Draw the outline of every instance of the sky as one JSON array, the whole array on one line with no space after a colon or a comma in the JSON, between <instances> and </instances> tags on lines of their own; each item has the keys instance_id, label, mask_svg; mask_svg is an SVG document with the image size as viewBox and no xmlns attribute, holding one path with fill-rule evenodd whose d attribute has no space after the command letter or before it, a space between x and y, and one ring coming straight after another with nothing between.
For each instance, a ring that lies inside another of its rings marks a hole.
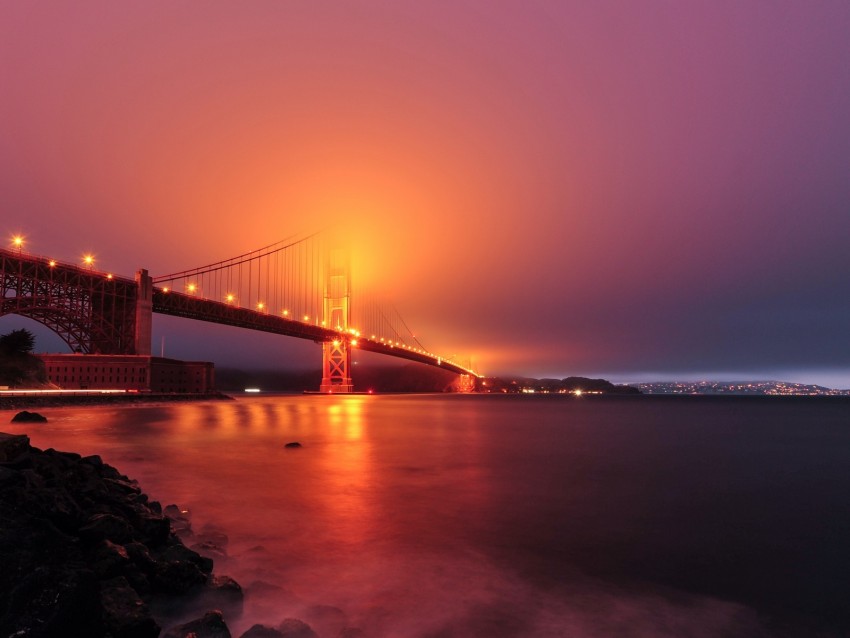
<instances>
[{"instance_id":1,"label":"sky","mask_svg":"<svg viewBox=\"0 0 850 638\"><path fill-rule=\"evenodd\" d=\"M289 236L332 226L349 234L355 248L353 275L389 297L429 350L469 358L481 373L554 377L601 376L619 381L703 378L787 380L850 388L850 2L838 1L503 1L227 2L0 2L0 233L25 235L27 251L72 262L91 250L101 268L130 276L140 267L160 275L239 254ZM311 343L156 316L153 341L173 357L213 359L218 365L316 367L321 357ZM19 325L17 318L3 317L0 332Z\"/></svg>"}]
</instances>

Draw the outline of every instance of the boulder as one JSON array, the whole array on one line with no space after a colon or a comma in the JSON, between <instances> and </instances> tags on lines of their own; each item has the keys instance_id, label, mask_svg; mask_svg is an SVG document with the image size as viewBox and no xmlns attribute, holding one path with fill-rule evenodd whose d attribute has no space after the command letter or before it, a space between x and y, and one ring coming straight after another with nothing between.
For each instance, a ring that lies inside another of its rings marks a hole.
<instances>
[{"instance_id":1,"label":"boulder","mask_svg":"<svg viewBox=\"0 0 850 638\"><path fill-rule=\"evenodd\" d=\"M279 627L280 632L284 638L318 638L318 636L308 624L298 619L288 618L283 621Z\"/></svg>"},{"instance_id":2,"label":"boulder","mask_svg":"<svg viewBox=\"0 0 850 638\"><path fill-rule=\"evenodd\" d=\"M101 602L103 610L103 620L105 630L111 633L114 638L157 638L160 632L160 628L152 617L148 607L127 580L121 576L101 583Z\"/></svg>"},{"instance_id":3,"label":"boulder","mask_svg":"<svg viewBox=\"0 0 850 638\"><path fill-rule=\"evenodd\" d=\"M18 413L12 417L11 422L16 423L43 423L47 422L47 418L40 414L35 412L30 412L25 410Z\"/></svg>"},{"instance_id":4,"label":"boulder","mask_svg":"<svg viewBox=\"0 0 850 638\"><path fill-rule=\"evenodd\" d=\"M299 442L287 442L284 447L287 448L293 449L297 448L301 448L303 447L301 443Z\"/></svg>"},{"instance_id":5,"label":"boulder","mask_svg":"<svg viewBox=\"0 0 850 638\"><path fill-rule=\"evenodd\" d=\"M29 450L29 445L30 441L28 436L24 435L17 435L4 433L0 433L0 462L14 460L24 453Z\"/></svg>"},{"instance_id":6,"label":"boulder","mask_svg":"<svg viewBox=\"0 0 850 638\"><path fill-rule=\"evenodd\" d=\"M214 610L206 613L203 617L178 626L170 629L162 635L162 638L231 638L230 632L226 624L220 611Z\"/></svg>"},{"instance_id":7,"label":"boulder","mask_svg":"<svg viewBox=\"0 0 850 638\"><path fill-rule=\"evenodd\" d=\"M285 635L276 629L259 624L255 624L251 628L244 632L240 638L283 638Z\"/></svg>"}]
</instances>

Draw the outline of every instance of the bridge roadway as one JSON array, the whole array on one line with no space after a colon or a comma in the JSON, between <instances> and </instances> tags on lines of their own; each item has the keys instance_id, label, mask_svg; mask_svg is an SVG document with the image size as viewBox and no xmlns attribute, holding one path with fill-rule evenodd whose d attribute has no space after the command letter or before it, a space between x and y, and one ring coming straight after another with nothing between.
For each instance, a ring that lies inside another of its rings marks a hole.
<instances>
[{"instance_id":1,"label":"bridge roadway","mask_svg":"<svg viewBox=\"0 0 850 638\"><path fill-rule=\"evenodd\" d=\"M404 359L445 369L457 374L479 376L474 372L431 353L425 353L367 338L288 318L240 307L222 302L200 298L190 295L154 287L152 298L152 310L156 313L221 324L259 331L311 340L319 343L333 341L337 339L347 339L354 348Z\"/></svg>"},{"instance_id":2,"label":"bridge roadway","mask_svg":"<svg viewBox=\"0 0 850 638\"><path fill-rule=\"evenodd\" d=\"M30 254L0 248L0 315L17 314L39 321L57 333L76 353L133 354L139 351L139 300L142 271L133 279ZM435 355L407 347L334 330L326 327L152 286L150 289L152 312L311 340L320 343L343 339L356 342L355 348L442 368L460 375L479 376L472 371ZM149 331L146 338L148 352L150 347ZM141 332L151 330L149 322Z\"/></svg>"}]
</instances>

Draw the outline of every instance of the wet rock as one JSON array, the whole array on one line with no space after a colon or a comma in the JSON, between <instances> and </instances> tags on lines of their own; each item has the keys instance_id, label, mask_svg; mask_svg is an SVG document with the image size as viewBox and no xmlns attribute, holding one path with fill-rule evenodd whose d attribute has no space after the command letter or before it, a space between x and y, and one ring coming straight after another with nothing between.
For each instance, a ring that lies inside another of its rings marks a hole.
<instances>
[{"instance_id":1,"label":"wet rock","mask_svg":"<svg viewBox=\"0 0 850 638\"><path fill-rule=\"evenodd\" d=\"M151 581L155 589L172 594L187 594L193 589L206 583L207 576L195 563L187 561L158 562Z\"/></svg>"},{"instance_id":2,"label":"wet rock","mask_svg":"<svg viewBox=\"0 0 850 638\"><path fill-rule=\"evenodd\" d=\"M327 605L312 605L304 611L304 616L317 631L323 636L337 636L348 624L348 619L345 613L338 607Z\"/></svg>"},{"instance_id":3,"label":"wet rock","mask_svg":"<svg viewBox=\"0 0 850 638\"><path fill-rule=\"evenodd\" d=\"M120 544L126 543L131 541L133 536L133 530L129 523L124 519L112 514L103 513L96 514L89 518L85 525L79 529L79 535L84 541L93 542L108 540Z\"/></svg>"},{"instance_id":4,"label":"wet rock","mask_svg":"<svg viewBox=\"0 0 850 638\"><path fill-rule=\"evenodd\" d=\"M97 547L93 554L93 567L95 572L99 578L104 579L112 578L118 576L130 565L131 561L127 551L123 546L115 544L107 540L103 540Z\"/></svg>"},{"instance_id":5,"label":"wet rock","mask_svg":"<svg viewBox=\"0 0 850 638\"><path fill-rule=\"evenodd\" d=\"M241 613L242 591L238 584L228 577L211 577L213 561L182 545L158 503L150 502L136 483L96 457L32 448L26 436L0 433L0 637L84 636L88 638L151 638L159 633L152 610L163 607L185 619L193 600L198 613L218 606ZM218 638L226 635L210 620L204 634Z\"/></svg>"},{"instance_id":6,"label":"wet rock","mask_svg":"<svg viewBox=\"0 0 850 638\"><path fill-rule=\"evenodd\" d=\"M150 610L135 590L125 578L119 577L101 583L101 602L103 610L104 629L115 638L157 638L160 632L160 628L151 615Z\"/></svg>"},{"instance_id":7,"label":"wet rock","mask_svg":"<svg viewBox=\"0 0 850 638\"><path fill-rule=\"evenodd\" d=\"M162 635L162 638L231 638L231 634L226 624L220 611L214 610L206 613L203 617L170 629Z\"/></svg>"},{"instance_id":8,"label":"wet rock","mask_svg":"<svg viewBox=\"0 0 850 638\"><path fill-rule=\"evenodd\" d=\"M157 553L157 558L162 561L169 562L189 562L197 566L201 572L208 575L212 572L213 564L212 560L202 556L197 552L181 544L173 544L166 547L161 551Z\"/></svg>"},{"instance_id":9,"label":"wet rock","mask_svg":"<svg viewBox=\"0 0 850 638\"><path fill-rule=\"evenodd\" d=\"M295 449L296 448L301 448L303 447L301 443L296 441L294 442L289 442L284 445L285 448Z\"/></svg>"},{"instance_id":10,"label":"wet rock","mask_svg":"<svg viewBox=\"0 0 850 638\"><path fill-rule=\"evenodd\" d=\"M285 635L276 629L260 624L255 624L243 634L240 638L283 638Z\"/></svg>"},{"instance_id":11,"label":"wet rock","mask_svg":"<svg viewBox=\"0 0 850 638\"><path fill-rule=\"evenodd\" d=\"M4 592L0 599L3 612L0 616L0 636L103 636L99 603L99 590L94 572L61 566L41 566L22 576L11 592ZM38 628L36 634L32 628Z\"/></svg>"},{"instance_id":12,"label":"wet rock","mask_svg":"<svg viewBox=\"0 0 850 638\"><path fill-rule=\"evenodd\" d=\"M0 462L7 461L11 461L17 458L28 450L30 441L28 436L24 435L16 435L4 433L0 433Z\"/></svg>"},{"instance_id":13,"label":"wet rock","mask_svg":"<svg viewBox=\"0 0 850 638\"><path fill-rule=\"evenodd\" d=\"M35 412L30 412L25 410L18 413L12 417L11 422L16 423L16 422L29 423L43 423L47 422L47 418L40 414Z\"/></svg>"},{"instance_id":14,"label":"wet rock","mask_svg":"<svg viewBox=\"0 0 850 638\"><path fill-rule=\"evenodd\" d=\"M215 525L206 524L197 532L196 537L197 541L201 543L208 543L225 549L229 542L229 538L223 530Z\"/></svg>"},{"instance_id":15,"label":"wet rock","mask_svg":"<svg viewBox=\"0 0 850 638\"><path fill-rule=\"evenodd\" d=\"M241 586L233 579L227 576L210 576L204 587L192 591L183 606L188 610L195 610L195 613L201 613L205 610L212 609L218 609L229 618L233 618L241 616L243 610L244 596Z\"/></svg>"},{"instance_id":16,"label":"wet rock","mask_svg":"<svg viewBox=\"0 0 850 638\"><path fill-rule=\"evenodd\" d=\"M184 510L173 504L169 504L162 510L162 514L170 520L172 531L182 538L189 538L194 536L192 529L191 518L191 514L188 510ZM156 505L159 506L158 502Z\"/></svg>"},{"instance_id":17,"label":"wet rock","mask_svg":"<svg viewBox=\"0 0 850 638\"><path fill-rule=\"evenodd\" d=\"M280 632L284 638L318 638L318 636L308 624L300 620L292 618L288 618L283 621L279 627Z\"/></svg>"}]
</instances>

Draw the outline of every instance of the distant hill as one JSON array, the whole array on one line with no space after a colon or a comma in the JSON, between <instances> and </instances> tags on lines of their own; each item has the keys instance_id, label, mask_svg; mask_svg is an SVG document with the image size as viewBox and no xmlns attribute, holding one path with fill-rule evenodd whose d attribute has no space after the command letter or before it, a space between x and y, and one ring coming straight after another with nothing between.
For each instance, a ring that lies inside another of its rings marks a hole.
<instances>
[{"instance_id":1,"label":"distant hill","mask_svg":"<svg viewBox=\"0 0 850 638\"><path fill-rule=\"evenodd\" d=\"M608 394L641 394L640 389L632 386L624 385L616 385L604 379L596 379L574 376L562 379L546 378L541 379L525 377L497 377L483 379L479 384L479 390L484 392L521 393L544 393L565 394L569 393Z\"/></svg>"},{"instance_id":2,"label":"distant hill","mask_svg":"<svg viewBox=\"0 0 850 638\"><path fill-rule=\"evenodd\" d=\"M850 390L839 390L817 385L795 383L780 381L746 381L740 382L702 381L671 381L666 382L632 384L646 394L712 395L754 395L777 396L845 396L850 395Z\"/></svg>"}]
</instances>

